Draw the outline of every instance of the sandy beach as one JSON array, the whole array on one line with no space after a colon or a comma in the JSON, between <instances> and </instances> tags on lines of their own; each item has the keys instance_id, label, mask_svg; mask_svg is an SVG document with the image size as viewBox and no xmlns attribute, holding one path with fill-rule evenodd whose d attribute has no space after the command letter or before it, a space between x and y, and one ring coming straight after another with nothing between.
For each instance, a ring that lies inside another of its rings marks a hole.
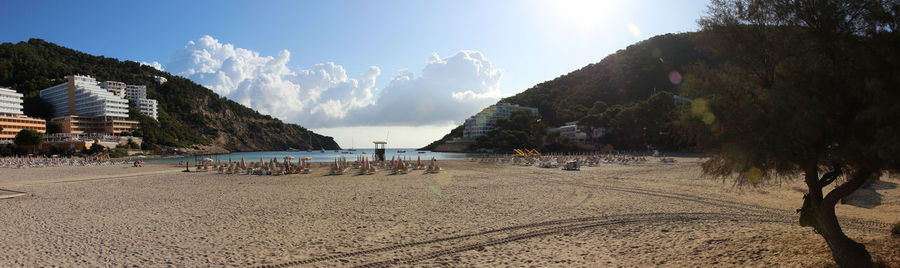
<instances>
[{"instance_id":1,"label":"sandy beach","mask_svg":"<svg viewBox=\"0 0 900 268\"><path fill-rule=\"evenodd\" d=\"M179 172L184 169L167 163L151 163L140 169L128 166L0 169L0 189L28 193L22 196L0 200L0 267L64 266L188 266L408 266L534 266L599 267L622 266L769 266L802 267L834 265L824 240L810 229L798 226L796 210L801 205L804 186L798 181L758 187L736 188L731 182L701 178L698 158L677 158L677 163L648 162L630 165L606 164L574 171L458 161L442 161L443 172L429 175L417 170L405 175L389 175L384 171L369 176L351 175L325 176L327 168L313 168L313 173L282 176L223 175L212 172ZM865 244L876 260L900 267L900 238L890 236L890 226L900 220L900 179L896 176L886 177L836 209L846 234Z\"/></svg>"}]
</instances>

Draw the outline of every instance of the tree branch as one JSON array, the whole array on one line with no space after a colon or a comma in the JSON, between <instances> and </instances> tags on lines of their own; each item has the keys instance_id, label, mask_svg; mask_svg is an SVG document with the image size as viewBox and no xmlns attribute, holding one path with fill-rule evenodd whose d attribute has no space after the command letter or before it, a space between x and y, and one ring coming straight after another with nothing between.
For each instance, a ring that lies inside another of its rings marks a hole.
<instances>
[{"instance_id":1,"label":"tree branch","mask_svg":"<svg viewBox=\"0 0 900 268\"><path fill-rule=\"evenodd\" d=\"M834 169L831 171L823 175L821 179L818 182L819 187L824 187L836 180L836 178L842 174L842 170L840 166L835 165Z\"/></svg>"},{"instance_id":2,"label":"tree branch","mask_svg":"<svg viewBox=\"0 0 900 268\"><path fill-rule=\"evenodd\" d=\"M873 171L866 169L855 171L848 181L838 186L833 190L828 193L823 200L823 205L829 206L833 206L841 199L851 194L862 186L873 173Z\"/></svg>"}]
</instances>

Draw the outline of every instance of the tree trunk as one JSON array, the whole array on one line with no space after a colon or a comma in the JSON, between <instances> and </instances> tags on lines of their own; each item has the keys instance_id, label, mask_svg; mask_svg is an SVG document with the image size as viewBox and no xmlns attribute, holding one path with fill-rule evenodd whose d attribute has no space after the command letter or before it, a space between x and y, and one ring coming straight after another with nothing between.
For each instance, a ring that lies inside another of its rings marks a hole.
<instances>
[{"instance_id":1,"label":"tree trunk","mask_svg":"<svg viewBox=\"0 0 900 268\"><path fill-rule=\"evenodd\" d=\"M823 237L831 250L835 262L842 267L872 267L873 263L870 255L863 245L854 241L844 234L837 220L834 209L837 201L858 189L873 172L865 170L856 171L847 181L834 189L823 198L822 189L823 185L818 178L817 167L806 167L806 182L810 192L804 198L804 204L800 211L800 225L811 227Z\"/></svg>"}]
</instances>

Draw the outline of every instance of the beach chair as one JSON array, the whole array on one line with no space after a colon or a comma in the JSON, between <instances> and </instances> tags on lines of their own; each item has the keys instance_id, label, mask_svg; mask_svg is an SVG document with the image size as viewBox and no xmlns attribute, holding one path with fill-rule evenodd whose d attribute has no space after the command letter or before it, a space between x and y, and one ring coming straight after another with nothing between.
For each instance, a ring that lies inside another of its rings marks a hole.
<instances>
[{"instance_id":1,"label":"beach chair","mask_svg":"<svg viewBox=\"0 0 900 268\"><path fill-rule=\"evenodd\" d=\"M398 174L405 174L409 171L406 165L406 164L403 163L402 159L398 159L394 164L392 168L391 174L393 175Z\"/></svg>"},{"instance_id":2,"label":"beach chair","mask_svg":"<svg viewBox=\"0 0 900 268\"><path fill-rule=\"evenodd\" d=\"M580 170L580 165L579 161L575 160L571 160L566 162L564 168L563 166L563 170L577 171Z\"/></svg>"},{"instance_id":3,"label":"beach chair","mask_svg":"<svg viewBox=\"0 0 900 268\"><path fill-rule=\"evenodd\" d=\"M435 158L432 158L432 159L426 170L426 173L437 173L441 171L443 169L439 167Z\"/></svg>"},{"instance_id":4,"label":"beach chair","mask_svg":"<svg viewBox=\"0 0 900 268\"><path fill-rule=\"evenodd\" d=\"M421 160L421 157L417 157L417 160L415 164L414 165L413 170L421 170L426 169L426 165L423 164Z\"/></svg>"},{"instance_id":5,"label":"beach chair","mask_svg":"<svg viewBox=\"0 0 900 268\"><path fill-rule=\"evenodd\" d=\"M345 162L340 159L336 159L333 163L329 172L329 175L341 175L349 171L350 168L345 166Z\"/></svg>"}]
</instances>

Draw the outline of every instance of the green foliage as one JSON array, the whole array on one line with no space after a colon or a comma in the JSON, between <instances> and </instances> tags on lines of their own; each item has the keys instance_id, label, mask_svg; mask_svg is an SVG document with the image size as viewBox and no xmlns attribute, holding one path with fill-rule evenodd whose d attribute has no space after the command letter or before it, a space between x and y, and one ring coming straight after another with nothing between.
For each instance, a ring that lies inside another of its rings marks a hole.
<instances>
[{"instance_id":1,"label":"green foliage","mask_svg":"<svg viewBox=\"0 0 900 268\"><path fill-rule=\"evenodd\" d=\"M484 149L489 149L495 152L512 152L513 149L530 148L540 148L542 144L541 138L546 134L546 127L538 121L536 117L531 112L525 111L516 111L511 114L509 119L498 119L494 124L494 129L490 131L484 136L477 138L473 148Z\"/></svg>"},{"instance_id":2,"label":"green foliage","mask_svg":"<svg viewBox=\"0 0 900 268\"><path fill-rule=\"evenodd\" d=\"M516 95L506 98L500 101L538 108L544 124L548 127L560 126L567 122L577 121L588 130L592 127L604 127L608 129L608 135L592 142L604 144L610 143L621 149L647 149L676 150L682 148L669 129L675 114L674 102L665 103L661 100L671 100L673 94L681 90L680 81L669 80L669 74L675 72L684 75L688 73L687 67L694 63L711 61L709 53L695 49L694 33L682 33L657 36L630 46L606 57L598 63L591 64L570 73L536 85ZM572 150L572 146L559 139L550 136L543 144L550 150ZM462 136L462 129L458 136L447 136L431 144L441 144L452 138Z\"/></svg>"},{"instance_id":3,"label":"green foliage","mask_svg":"<svg viewBox=\"0 0 900 268\"><path fill-rule=\"evenodd\" d=\"M32 151L36 150L36 148L42 144L43 140L43 134L35 130L27 129L23 129L16 135L14 139L14 143L18 146L30 146L33 148Z\"/></svg>"},{"instance_id":4,"label":"green foliage","mask_svg":"<svg viewBox=\"0 0 900 268\"><path fill-rule=\"evenodd\" d=\"M127 142L126 147L130 149L140 149L140 147L132 138L128 138Z\"/></svg>"},{"instance_id":5,"label":"green foliage","mask_svg":"<svg viewBox=\"0 0 900 268\"><path fill-rule=\"evenodd\" d=\"M319 135L297 125L284 123L267 115L263 115L235 102L219 96L210 90L182 77L175 76L135 62L90 55L38 39L31 39L26 42L0 44L0 86L12 88L24 94L24 111L28 116L50 119L53 108L39 98L39 90L66 82L63 77L73 74L91 75L100 81L112 80L131 84L146 85L148 97L159 100L158 121L130 112L130 116L140 122L142 128L136 134L145 138L145 148L151 148L155 145L184 146L195 144L216 144L231 150L276 150L289 148L339 148L332 138ZM165 77L168 81L161 85L153 81L155 75Z\"/></svg>"},{"instance_id":6,"label":"green foliage","mask_svg":"<svg viewBox=\"0 0 900 268\"><path fill-rule=\"evenodd\" d=\"M4 157L13 155L14 153L12 146L6 145L0 145L0 156L4 156Z\"/></svg>"},{"instance_id":7,"label":"green foliage","mask_svg":"<svg viewBox=\"0 0 900 268\"><path fill-rule=\"evenodd\" d=\"M766 25L756 25L756 15L722 9L702 21L706 30L698 38L700 46L716 55L721 65L698 64L693 67L684 87L689 95L698 97L680 123L686 136L714 156L706 167L706 171L717 175L741 174L752 168L762 169L764 175L790 174L821 165L830 167L850 165L856 168L877 169L896 167L900 129L896 125L900 115L896 102L900 97L897 90L899 81L895 79L900 56L894 48L898 37L896 32L874 32L870 35L849 30L861 26L863 22L846 22L844 16L832 14L841 10L819 11L819 19L833 20L833 29L777 27L767 25L802 25L802 22L770 18ZM804 10L811 7L791 7L784 10Z\"/></svg>"},{"instance_id":8,"label":"green foliage","mask_svg":"<svg viewBox=\"0 0 900 268\"><path fill-rule=\"evenodd\" d=\"M598 63L590 64L580 69L552 80L543 82L513 96L506 98L500 101L538 108L545 123L551 126L558 126L568 122L578 120L590 114L599 114L606 110L608 106L618 104L623 105L647 99L656 92L666 91L674 93L679 92L679 84L669 81L669 73L675 71L685 76L687 67L695 62L708 60L708 54L695 49L693 37L695 33L661 35L639 42L606 57Z\"/></svg>"},{"instance_id":9,"label":"green foliage","mask_svg":"<svg viewBox=\"0 0 900 268\"><path fill-rule=\"evenodd\" d=\"M141 128L138 132L143 138L144 143L165 145L172 146L180 146L182 147L204 142L204 140L200 140L191 129L180 122L176 120L166 112L161 109L158 113L158 121L148 116L144 115L131 107L129 110L129 117L133 120L140 121Z\"/></svg>"},{"instance_id":10,"label":"green foliage","mask_svg":"<svg viewBox=\"0 0 900 268\"><path fill-rule=\"evenodd\" d=\"M892 234L895 235L900 235L900 221L899 221L893 226L892 230Z\"/></svg>"},{"instance_id":11,"label":"green foliage","mask_svg":"<svg viewBox=\"0 0 900 268\"><path fill-rule=\"evenodd\" d=\"M104 146L99 144L95 144L91 146L89 146L91 147L82 151L82 154L87 155L92 155L99 152L105 152L107 148Z\"/></svg>"},{"instance_id":12,"label":"green foliage","mask_svg":"<svg viewBox=\"0 0 900 268\"><path fill-rule=\"evenodd\" d=\"M663 91L654 94L647 100L638 101L626 106L617 105L606 109L601 113L591 113L580 119L579 124L587 130L599 127L607 128L607 134L593 141L598 144L615 144L616 148L628 150L645 150L649 149L670 150L675 150L679 147L670 130L670 122L676 118L676 108L672 93Z\"/></svg>"},{"instance_id":13,"label":"green foliage","mask_svg":"<svg viewBox=\"0 0 900 268\"><path fill-rule=\"evenodd\" d=\"M446 142L455 138L462 138L464 133L465 128L463 124L455 128L448 133L440 139L431 143L424 147L419 150L434 150L436 147L446 143Z\"/></svg>"},{"instance_id":14,"label":"green foliage","mask_svg":"<svg viewBox=\"0 0 900 268\"><path fill-rule=\"evenodd\" d=\"M899 23L900 4L895 1L864 0L860 1L782 1L714 0L706 17L699 21L704 30L698 36L698 46L717 58L714 62L694 65L683 87L687 94L695 98L690 108L685 110L678 124L684 135L710 156L703 166L705 174L737 179L738 183L756 184L768 179L802 174L807 188L800 214L800 225L814 228L827 242L837 263L843 267L872 267L871 258L864 246L845 236L837 222L834 206L883 170L900 168L900 107L896 103L899 98L900 54L896 48L900 41ZM827 191L822 191L843 174L847 179Z\"/></svg>"},{"instance_id":15,"label":"green foliage","mask_svg":"<svg viewBox=\"0 0 900 268\"><path fill-rule=\"evenodd\" d=\"M49 147L48 154L51 155L55 155L68 156L72 154L72 151L69 150L65 147L55 144L54 144Z\"/></svg>"},{"instance_id":16,"label":"green foliage","mask_svg":"<svg viewBox=\"0 0 900 268\"><path fill-rule=\"evenodd\" d=\"M123 148L113 148L115 149L110 149L108 152L110 158L119 158L128 156L127 149Z\"/></svg>"}]
</instances>

